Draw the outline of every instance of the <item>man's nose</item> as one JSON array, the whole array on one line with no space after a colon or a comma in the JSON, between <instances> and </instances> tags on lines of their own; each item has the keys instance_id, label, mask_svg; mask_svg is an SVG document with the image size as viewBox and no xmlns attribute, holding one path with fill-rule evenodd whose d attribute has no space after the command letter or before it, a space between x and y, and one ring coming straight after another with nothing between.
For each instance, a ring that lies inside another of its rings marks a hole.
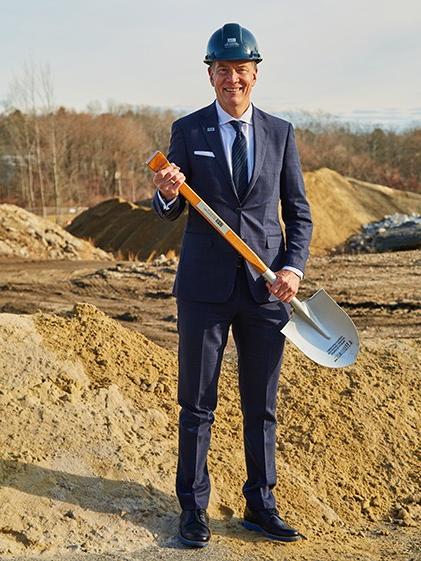
<instances>
[{"instance_id":1,"label":"man's nose","mask_svg":"<svg viewBox=\"0 0 421 561\"><path fill-rule=\"evenodd\" d=\"M239 78L239 74L237 73L235 69L231 69L233 70L229 73L228 78L231 82L235 83L238 82Z\"/></svg>"}]
</instances>

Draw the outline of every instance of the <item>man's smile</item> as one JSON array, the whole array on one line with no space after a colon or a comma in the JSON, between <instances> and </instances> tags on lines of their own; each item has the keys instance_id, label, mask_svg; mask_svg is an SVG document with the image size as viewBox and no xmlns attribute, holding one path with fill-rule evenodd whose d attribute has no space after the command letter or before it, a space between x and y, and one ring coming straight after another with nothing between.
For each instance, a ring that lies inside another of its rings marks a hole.
<instances>
[{"instance_id":1,"label":"man's smile","mask_svg":"<svg viewBox=\"0 0 421 561\"><path fill-rule=\"evenodd\" d=\"M257 73L255 62L239 60L241 61L215 61L209 68L209 75L211 83L215 90L216 96L224 110L234 117L240 117L249 106L252 89L256 81Z\"/></svg>"}]
</instances>

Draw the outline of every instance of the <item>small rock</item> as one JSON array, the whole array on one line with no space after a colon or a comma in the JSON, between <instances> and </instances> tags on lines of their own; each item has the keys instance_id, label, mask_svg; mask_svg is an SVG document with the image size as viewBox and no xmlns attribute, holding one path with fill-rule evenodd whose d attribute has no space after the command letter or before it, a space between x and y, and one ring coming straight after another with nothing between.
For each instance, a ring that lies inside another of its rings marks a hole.
<instances>
[{"instance_id":1,"label":"small rock","mask_svg":"<svg viewBox=\"0 0 421 561\"><path fill-rule=\"evenodd\" d=\"M152 392L156 389L158 382L156 381L154 381L150 383L147 388L147 391Z\"/></svg>"},{"instance_id":2,"label":"small rock","mask_svg":"<svg viewBox=\"0 0 421 561\"><path fill-rule=\"evenodd\" d=\"M162 427L166 426L168 423L168 416L162 411L152 408L146 413L151 424L155 426Z\"/></svg>"},{"instance_id":3,"label":"small rock","mask_svg":"<svg viewBox=\"0 0 421 561\"><path fill-rule=\"evenodd\" d=\"M176 323L177 321L177 316L176 316L172 314L169 315L164 317L163 320L166 321L173 323Z\"/></svg>"},{"instance_id":4,"label":"small rock","mask_svg":"<svg viewBox=\"0 0 421 561\"><path fill-rule=\"evenodd\" d=\"M416 521L413 519L409 512L406 512L403 516L402 521L402 525L406 527L416 527L417 525Z\"/></svg>"},{"instance_id":5,"label":"small rock","mask_svg":"<svg viewBox=\"0 0 421 561\"><path fill-rule=\"evenodd\" d=\"M370 507L370 501L366 499L362 502L361 506L361 510L364 511L368 511Z\"/></svg>"},{"instance_id":6,"label":"small rock","mask_svg":"<svg viewBox=\"0 0 421 561\"><path fill-rule=\"evenodd\" d=\"M76 519L76 517L73 511L71 510L67 511L64 515L66 517L72 519Z\"/></svg>"},{"instance_id":7,"label":"small rock","mask_svg":"<svg viewBox=\"0 0 421 561\"><path fill-rule=\"evenodd\" d=\"M138 321L139 317L139 316L135 314L128 311L124 312L124 313L114 316L116 320L117 319L122 321L133 322Z\"/></svg>"},{"instance_id":8,"label":"small rock","mask_svg":"<svg viewBox=\"0 0 421 561\"><path fill-rule=\"evenodd\" d=\"M396 518L399 519L403 520L406 516L407 518L408 513L407 509L403 507L399 503L399 508L397 504L397 509Z\"/></svg>"},{"instance_id":9,"label":"small rock","mask_svg":"<svg viewBox=\"0 0 421 561\"><path fill-rule=\"evenodd\" d=\"M68 549L70 549L76 551L81 549L81 545L79 544L70 544L65 547Z\"/></svg>"}]
</instances>

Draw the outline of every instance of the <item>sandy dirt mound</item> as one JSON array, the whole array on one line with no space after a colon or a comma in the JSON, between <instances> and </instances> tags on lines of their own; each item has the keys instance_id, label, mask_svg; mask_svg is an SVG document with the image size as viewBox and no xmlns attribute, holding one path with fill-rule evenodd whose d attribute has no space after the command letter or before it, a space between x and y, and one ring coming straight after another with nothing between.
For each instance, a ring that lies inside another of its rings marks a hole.
<instances>
[{"instance_id":1,"label":"sandy dirt mound","mask_svg":"<svg viewBox=\"0 0 421 561\"><path fill-rule=\"evenodd\" d=\"M421 212L421 195L397 190L346 178L326 167L317 171L304 173L304 178L315 224L312 245L312 255L320 255L342 244L364 224L395 212L405 213L414 212ZM186 215L174 222L169 223L160 219L151 208L135 205L121 199L112 199L103 202L77 216L67 228L69 232L78 237L94 240L95 244L107 251L111 251L125 257L137 256L137 258L150 261L160 254L171 255L179 253Z\"/></svg>"},{"instance_id":2,"label":"sandy dirt mound","mask_svg":"<svg viewBox=\"0 0 421 561\"><path fill-rule=\"evenodd\" d=\"M45 553L133 551L154 544L172 547L176 530L178 506L173 491L177 449L176 356L133 331L128 330L89 304L79 304L67 315L38 314L34 316L0 315L0 416L8 422L0 424L0 555ZM377 545L381 536L415 531L421 510L415 449L420 427L419 402L419 345L418 341L364 346L356 366L338 372L315 366L288 345L280 390L277 462L280 476L276 492L279 505L290 522L299 526L309 539L287 553L290 560L325 559L387 559ZM245 475L241 438L241 420L236 383L236 363L228 358L221 380L220 400L209 462L214 484L210 512L213 518L214 542L249 559L279 560L279 549L268 543L259 541L259 556L251 557L256 541L238 523L244 506L240 487ZM391 553L390 559L400 558L399 543ZM317 557L311 556L319 545Z\"/></svg>"},{"instance_id":3,"label":"sandy dirt mound","mask_svg":"<svg viewBox=\"0 0 421 561\"><path fill-rule=\"evenodd\" d=\"M314 224L314 228L312 240L312 254L317 255L341 245L353 234L359 231L362 225L381 219L386 215L396 213L421 213L421 195L414 193L397 190L344 177L330 169L324 168L314 172L306 172L305 177L306 189L311 206Z\"/></svg>"},{"instance_id":4,"label":"sandy dirt mound","mask_svg":"<svg viewBox=\"0 0 421 561\"><path fill-rule=\"evenodd\" d=\"M57 260L107 260L111 257L100 249L95 247L90 243L75 237L59 226L48 220L37 216L15 205L0 204L0 257L28 258L38 260L52 259Z\"/></svg>"}]
</instances>

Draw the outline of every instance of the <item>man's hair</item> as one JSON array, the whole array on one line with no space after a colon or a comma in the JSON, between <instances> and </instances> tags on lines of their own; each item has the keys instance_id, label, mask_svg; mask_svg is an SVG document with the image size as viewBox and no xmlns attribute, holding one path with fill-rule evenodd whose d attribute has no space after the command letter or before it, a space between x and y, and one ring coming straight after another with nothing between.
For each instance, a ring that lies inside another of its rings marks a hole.
<instances>
[{"instance_id":1,"label":"man's hair","mask_svg":"<svg viewBox=\"0 0 421 561\"><path fill-rule=\"evenodd\" d=\"M254 63L254 66L257 71L257 62L253 60L254 61L242 60L244 61L238 60L240 61L232 61L232 62L241 63L250 62ZM230 62L230 61L221 60L223 61L214 60L209 66L210 70L211 69L214 67L215 63L220 62Z\"/></svg>"}]
</instances>

